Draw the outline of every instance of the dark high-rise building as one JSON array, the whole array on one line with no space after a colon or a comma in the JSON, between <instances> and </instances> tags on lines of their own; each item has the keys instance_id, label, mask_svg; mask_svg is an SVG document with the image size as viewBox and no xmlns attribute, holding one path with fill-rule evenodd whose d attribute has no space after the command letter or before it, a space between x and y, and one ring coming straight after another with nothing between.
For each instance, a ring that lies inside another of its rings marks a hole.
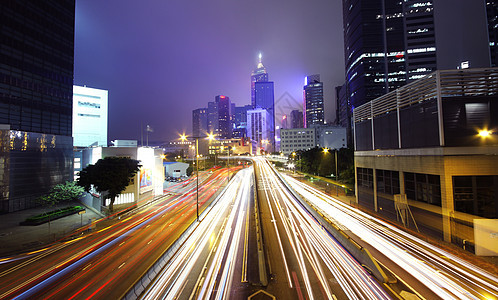
<instances>
[{"instance_id":1,"label":"dark high-rise building","mask_svg":"<svg viewBox=\"0 0 498 300\"><path fill-rule=\"evenodd\" d=\"M490 66L484 1L472 1L460 0L448 1L418 0L343 0L343 10L347 95L349 101L353 108L385 94L438 69L454 69L461 66L474 68Z\"/></svg>"},{"instance_id":2,"label":"dark high-rise building","mask_svg":"<svg viewBox=\"0 0 498 300\"><path fill-rule=\"evenodd\" d=\"M218 102L214 101L210 102L208 102L208 108L207 112L208 116L208 132L209 134L213 134L217 136L219 135L219 128L218 107Z\"/></svg>"},{"instance_id":3,"label":"dark high-rise building","mask_svg":"<svg viewBox=\"0 0 498 300\"><path fill-rule=\"evenodd\" d=\"M231 102L229 97L223 95L219 95L215 97L218 109L218 122L219 132L218 136L224 139L232 138L232 123Z\"/></svg>"},{"instance_id":4,"label":"dark high-rise building","mask_svg":"<svg viewBox=\"0 0 498 300\"><path fill-rule=\"evenodd\" d=\"M247 123L247 111L252 109L252 106L250 105L240 106L242 107L236 106L235 109L235 126L244 125Z\"/></svg>"},{"instance_id":5,"label":"dark high-rise building","mask_svg":"<svg viewBox=\"0 0 498 300\"><path fill-rule=\"evenodd\" d=\"M489 41L491 59L491 63L493 67L498 66L498 0L486 0L486 10L488 27Z\"/></svg>"},{"instance_id":6,"label":"dark high-rise building","mask_svg":"<svg viewBox=\"0 0 498 300\"><path fill-rule=\"evenodd\" d=\"M243 106L239 107L237 106L236 105L234 114L233 133L232 132L233 137L238 137L242 138L247 136L247 111L252 109L252 105L245 105L247 106Z\"/></svg>"},{"instance_id":7,"label":"dark high-rise building","mask_svg":"<svg viewBox=\"0 0 498 300\"><path fill-rule=\"evenodd\" d=\"M72 162L72 112L75 4L75 0L50 0L42 1L0 1L0 17L1 21L0 32L1 47L0 58L0 213L11 212L36 206L36 199L47 192L55 185L73 179Z\"/></svg>"},{"instance_id":8,"label":"dark high-rise building","mask_svg":"<svg viewBox=\"0 0 498 300\"><path fill-rule=\"evenodd\" d=\"M304 105L304 123L307 129L311 124L317 124L324 125L324 110L323 87L323 83L319 81L321 76L317 75L306 76L305 80L303 105Z\"/></svg>"},{"instance_id":9,"label":"dark high-rise building","mask_svg":"<svg viewBox=\"0 0 498 300\"><path fill-rule=\"evenodd\" d=\"M299 110L292 110L290 114L291 122L291 128L304 128L303 117L303 112Z\"/></svg>"},{"instance_id":10,"label":"dark high-rise building","mask_svg":"<svg viewBox=\"0 0 498 300\"><path fill-rule=\"evenodd\" d=\"M257 69L252 72L251 77L251 103L254 109L259 108L266 109L269 115L269 120L268 120L270 131L267 136L268 136L270 145L269 149L274 152L275 148L275 118L274 95L274 83L268 80L268 74L264 66L263 66L261 58L262 58L261 53L259 56L259 62L257 66Z\"/></svg>"},{"instance_id":11,"label":"dark high-rise building","mask_svg":"<svg viewBox=\"0 0 498 300\"><path fill-rule=\"evenodd\" d=\"M198 137L205 136L208 131L208 109L206 108L198 108L200 109L193 110L192 113L192 132L194 137Z\"/></svg>"}]
</instances>

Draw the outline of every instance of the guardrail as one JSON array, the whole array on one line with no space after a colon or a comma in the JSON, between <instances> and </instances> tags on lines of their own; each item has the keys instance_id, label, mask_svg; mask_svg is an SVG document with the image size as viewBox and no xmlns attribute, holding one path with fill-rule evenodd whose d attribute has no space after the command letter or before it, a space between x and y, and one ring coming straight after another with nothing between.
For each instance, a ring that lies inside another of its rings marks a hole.
<instances>
[{"instance_id":1,"label":"guardrail","mask_svg":"<svg viewBox=\"0 0 498 300\"><path fill-rule=\"evenodd\" d=\"M261 227L262 229L261 222L259 215L259 208L258 185L255 173L255 167L253 163L253 179L254 183L253 187L254 199L255 214L256 234L257 239L258 259L258 263L260 282L261 286L268 286L268 278L266 268L264 252L264 247L262 234Z\"/></svg>"}]
</instances>

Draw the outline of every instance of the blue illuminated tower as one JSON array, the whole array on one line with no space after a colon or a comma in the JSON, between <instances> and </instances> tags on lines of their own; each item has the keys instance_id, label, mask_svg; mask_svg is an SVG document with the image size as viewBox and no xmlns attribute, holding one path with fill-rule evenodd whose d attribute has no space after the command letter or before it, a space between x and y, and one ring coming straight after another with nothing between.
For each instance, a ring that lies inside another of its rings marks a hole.
<instances>
[{"instance_id":1,"label":"blue illuminated tower","mask_svg":"<svg viewBox=\"0 0 498 300\"><path fill-rule=\"evenodd\" d=\"M251 104L254 109L259 108L265 109L268 113L270 118L269 122L270 126L270 131L267 136L268 136L271 151L275 151L275 120L274 87L274 83L268 80L268 74L265 67L262 63L262 56L260 52L259 57L259 62L257 66L257 69L252 72L251 77Z\"/></svg>"}]
</instances>

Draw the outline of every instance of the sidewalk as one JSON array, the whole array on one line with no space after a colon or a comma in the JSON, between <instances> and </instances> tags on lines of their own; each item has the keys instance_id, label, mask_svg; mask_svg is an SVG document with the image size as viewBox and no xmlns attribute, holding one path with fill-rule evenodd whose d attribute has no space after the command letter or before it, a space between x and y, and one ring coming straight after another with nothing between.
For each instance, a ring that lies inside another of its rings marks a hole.
<instances>
[{"instance_id":1,"label":"sidewalk","mask_svg":"<svg viewBox=\"0 0 498 300\"><path fill-rule=\"evenodd\" d=\"M67 236L72 232L84 226L89 226L92 221L102 218L102 216L87 208L85 213L81 215L77 214L64 217L50 222L50 226L46 223L35 226L22 226L18 224L31 216L37 215L55 209L76 205L85 206L78 202L72 202L58 205L49 209L42 207L24 210L3 215L0 216L1 220L0 225L0 257L32 251L38 249L44 245L62 239Z\"/></svg>"}]
</instances>

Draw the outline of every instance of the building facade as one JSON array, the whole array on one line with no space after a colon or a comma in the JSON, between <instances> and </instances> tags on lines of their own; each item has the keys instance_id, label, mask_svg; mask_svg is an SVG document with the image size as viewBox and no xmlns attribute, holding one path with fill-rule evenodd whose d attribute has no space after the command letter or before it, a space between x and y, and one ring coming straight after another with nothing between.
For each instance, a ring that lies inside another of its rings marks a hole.
<instances>
[{"instance_id":1,"label":"building facade","mask_svg":"<svg viewBox=\"0 0 498 300\"><path fill-rule=\"evenodd\" d=\"M394 221L402 218L396 207L395 195L406 196L408 205L420 230L473 251L474 247L474 219L486 218L491 219L498 218L498 113L498 69L468 69L458 70L436 71L421 79L354 109L353 117L354 123L356 182L356 196L358 205L376 212ZM413 221L408 226L415 228Z\"/></svg>"},{"instance_id":2,"label":"building facade","mask_svg":"<svg viewBox=\"0 0 498 300\"><path fill-rule=\"evenodd\" d=\"M0 214L29 208L36 205L36 199L47 192L55 185L73 179L72 150L72 106L73 84L75 0L48 1L1 1L0 6L0 16L2 24L0 28L1 49L0 72L0 110L1 138L0 179Z\"/></svg>"},{"instance_id":3,"label":"building facade","mask_svg":"<svg viewBox=\"0 0 498 300\"><path fill-rule=\"evenodd\" d=\"M108 112L108 91L99 89L79 86L74 85L73 88L73 125L72 129L73 143L74 147L87 147L91 145L96 146L107 146Z\"/></svg>"},{"instance_id":4,"label":"building facade","mask_svg":"<svg viewBox=\"0 0 498 300\"><path fill-rule=\"evenodd\" d=\"M303 119L303 112L299 110L292 110L290 114L291 122L291 128L304 128Z\"/></svg>"},{"instance_id":5,"label":"building facade","mask_svg":"<svg viewBox=\"0 0 498 300\"><path fill-rule=\"evenodd\" d=\"M291 129L280 129L280 151L287 155L291 154L293 152L301 150L308 150L317 146L316 133L315 128L295 128Z\"/></svg>"},{"instance_id":6,"label":"building facade","mask_svg":"<svg viewBox=\"0 0 498 300\"><path fill-rule=\"evenodd\" d=\"M223 95L219 95L215 97L215 102L217 103L218 113L218 129L219 127L218 135L220 138L227 139L232 137L232 114L231 109L232 107L231 102L229 97Z\"/></svg>"},{"instance_id":7,"label":"building facade","mask_svg":"<svg viewBox=\"0 0 498 300\"><path fill-rule=\"evenodd\" d=\"M208 107L207 111L208 117L207 115L208 121L208 133L217 136L219 135L219 119L218 112L219 114L218 107L218 103L215 101L211 101L213 102L208 102Z\"/></svg>"},{"instance_id":8,"label":"building facade","mask_svg":"<svg viewBox=\"0 0 498 300\"><path fill-rule=\"evenodd\" d=\"M312 124L323 125L324 123L324 109L323 88L323 84L320 80L320 75L312 75L305 78L305 82L303 95L304 97L303 101L304 109L304 123L306 128L311 126Z\"/></svg>"},{"instance_id":9,"label":"building facade","mask_svg":"<svg viewBox=\"0 0 498 300\"><path fill-rule=\"evenodd\" d=\"M206 135L208 131L208 109L206 108L198 108L200 109L193 110L192 113L192 130L193 136L198 137Z\"/></svg>"},{"instance_id":10,"label":"building facade","mask_svg":"<svg viewBox=\"0 0 498 300\"><path fill-rule=\"evenodd\" d=\"M280 132L280 151L287 155L297 151L305 151L317 147L333 149L347 148L346 133L346 128L337 126L313 125L307 128L283 129Z\"/></svg>"},{"instance_id":11,"label":"building facade","mask_svg":"<svg viewBox=\"0 0 498 300\"><path fill-rule=\"evenodd\" d=\"M128 157L140 161L140 169L125 190L115 199L114 206L121 205L125 207L131 206L143 201L150 201L156 196L163 194L163 184L165 177L162 155L162 149L158 148L142 147L94 147L81 150L81 167L84 168L90 164L94 164L100 159L107 157ZM100 211L110 203L109 198L104 202L101 196L96 191L86 195L82 201L88 206L90 206Z\"/></svg>"},{"instance_id":12,"label":"building facade","mask_svg":"<svg viewBox=\"0 0 498 300\"><path fill-rule=\"evenodd\" d=\"M271 148L270 143L271 121L271 117L267 110L260 108L256 108L247 112L247 124L248 136L251 140L253 147L252 145L253 154L258 154L262 152L268 152Z\"/></svg>"},{"instance_id":13,"label":"building facade","mask_svg":"<svg viewBox=\"0 0 498 300\"><path fill-rule=\"evenodd\" d=\"M251 77L251 102L253 109L260 108L266 110L268 113L269 133L266 133L268 144L265 148L270 152L275 151L276 147L275 138L275 115L274 92L274 83L270 81L266 69L262 63L262 57L260 53L257 69L252 72Z\"/></svg>"},{"instance_id":14,"label":"building facade","mask_svg":"<svg viewBox=\"0 0 498 300\"><path fill-rule=\"evenodd\" d=\"M337 100L341 103L338 108L341 112L339 123L343 126L351 122L348 112L359 106L439 69L454 69L462 67L481 68L490 66L489 46L486 26L485 1L471 1L459 0L449 1L415 0L400 1L394 0L343 0L344 43L345 55L345 70L346 84L336 93L342 96Z\"/></svg>"}]
</instances>

